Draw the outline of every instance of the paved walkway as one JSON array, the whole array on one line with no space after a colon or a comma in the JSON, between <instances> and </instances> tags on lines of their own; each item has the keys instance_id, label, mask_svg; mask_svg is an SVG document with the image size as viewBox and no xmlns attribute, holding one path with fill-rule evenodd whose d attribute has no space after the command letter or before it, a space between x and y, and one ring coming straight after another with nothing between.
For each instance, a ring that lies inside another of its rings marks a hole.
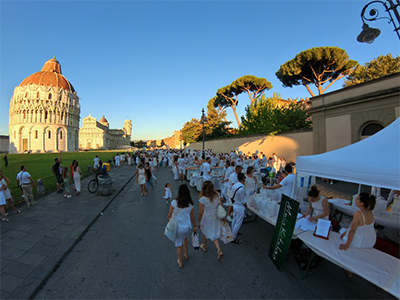
<instances>
[{"instance_id":1,"label":"paved walkway","mask_svg":"<svg viewBox=\"0 0 400 300\"><path fill-rule=\"evenodd\" d=\"M68 254L112 201L116 198L121 190L132 180L136 173L136 167L123 166L119 171L112 170L110 174L114 181L113 186L114 192L108 196L102 196L95 194L90 194L87 189L87 184L93 177L82 179L82 192L78 197L72 192L73 198L64 198L63 194L52 193L37 199L35 206L27 208L25 204L17 208L23 212L19 214L9 213L9 222L1 223L1 299L28 299L34 296L57 269Z\"/></svg>"},{"instance_id":2,"label":"paved walkway","mask_svg":"<svg viewBox=\"0 0 400 300\"><path fill-rule=\"evenodd\" d=\"M119 171L112 170L110 174L114 180L114 193L109 196L103 196L91 194L87 191L88 177L82 181L82 194L68 199L64 198L62 194L53 193L38 199L36 206L28 208L24 205L20 207L23 213L15 215L10 213L10 222L1 223L1 299L31 299L36 297L40 298L49 291L41 289L47 284L51 283L57 272L61 272L62 267L81 241L88 237L96 226L91 226L103 220L101 215L112 202L111 208L117 204L117 198L132 196L138 197L137 201L146 199L140 198L138 187L134 182L136 167L123 166ZM237 276L242 276L244 270L250 270L248 274L251 278L255 277L265 284L265 280L271 283L271 289L278 291L277 283L271 278L277 276L298 287L293 291L288 291L276 294L276 298L292 298L296 295L302 295L306 298L318 298L323 295L328 298L346 298L350 297L363 298L393 298L387 293L357 277L350 282L340 268L327 262L322 267L324 276L310 275L306 280L298 281L300 273L293 257L288 258L284 270L278 273L274 268L265 274L265 265L262 269L259 261L262 256L267 266L271 265L266 255L273 232L273 227L261 221L247 224L242 228L243 236L247 239L241 247L224 245L228 252L228 247L233 248L232 252L235 257L247 257L238 270L237 265L229 267L230 259L223 263L227 265L217 277L225 278L226 272L236 272ZM157 206L165 218L168 207L162 199L163 179L172 183L174 195L180 182L172 181L172 174L164 167L159 175L161 180L157 187L147 196L146 201L160 201L164 204ZM324 194L331 197L350 195L355 193L356 186L336 182L332 185L320 184ZM246 289L241 289L239 298L245 298ZM259 272L247 265L254 261L254 268L260 268ZM337 292L337 286L344 287L341 291ZM198 196L193 189L194 200ZM175 255L171 249L167 254ZM194 277L199 280L197 272ZM229 280L223 284L230 285ZM247 288L252 288L249 282Z\"/></svg>"}]
</instances>

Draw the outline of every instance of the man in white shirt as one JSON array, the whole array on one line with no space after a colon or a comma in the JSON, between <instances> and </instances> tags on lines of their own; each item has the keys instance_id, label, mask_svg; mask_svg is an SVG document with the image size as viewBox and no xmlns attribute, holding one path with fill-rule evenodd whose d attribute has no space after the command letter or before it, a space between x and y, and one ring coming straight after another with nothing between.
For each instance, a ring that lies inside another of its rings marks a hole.
<instances>
[{"instance_id":1,"label":"man in white shirt","mask_svg":"<svg viewBox=\"0 0 400 300\"><path fill-rule=\"evenodd\" d=\"M237 175L238 179L238 182L232 186L233 195L232 197L234 201L233 206L233 218L231 226L233 239L232 243L241 244L242 242L241 240L237 239L237 235L242 224L244 219L245 213L245 209L247 208L247 204L245 198L245 190L244 186L245 180L245 176L242 172Z\"/></svg>"},{"instance_id":2,"label":"man in white shirt","mask_svg":"<svg viewBox=\"0 0 400 300\"><path fill-rule=\"evenodd\" d=\"M118 169L116 168L120 169L121 157L118 152L117 155L115 157L115 169Z\"/></svg>"},{"instance_id":3,"label":"man in white shirt","mask_svg":"<svg viewBox=\"0 0 400 300\"><path fill-rule=\"evenodd\" d=\"M95 170L99 169L99 165L100 159L99 160L98 155L96 155L94 159L94 168Z\"/></svg>"},{"instance_id":4,"label":"man in white shirt","mask_svg":"<svg viewBox=\"0 0 400 300\"><path fill-rule=\"evenodd\" d=\"M36 203L33 196L31 182L35 187L35 183L31 177L31 175L26 171L26 167L25 166L21 166L20 171L17 176L17 185L21 186L24 193L24 198L28 208L29 207L35 205Z\"/></svg>"},{"instance_id":5,"label":"man in white shirt","mask_svg":"<svg viewBox=\"0 0 400 300\"><path fill-rule=\"evenodd\" d=\"M288 175L278 184L275 185L271 187L268 187L264 185L261 186L265 189L272 190L278 189L282 187L284 187L283 195L284 194L291 198L292 196L293 183L296 175L292 174L293 170L293 168L291 165L287 164L285 167L285 170Z\"/></svg>"},{"instance_id":6,"label":"man in white shirt","mask_svg":"<svg viewBox=\"0 0 400 300\"><path fill-rule=\"evenodd\" d=\"M266 158L265 154L262 155L261 166L262 168L266 168L267 166L267 156Z\"/></svg>"},{"instance_id":7,"label":"man in white shirt","mask_svg":"<svg viewBox=\"0 0 400 300\"><path fill-rule=\"evenodd\" d=\"M233 187L235 184L239 182L238 179L238 173L239 175L242 171L242 166L238 165L237 165L235 169L235 172L230 175L229 180L227 191L230 191L230 193L227 192L227 194L233 195L234 192ZM231 200L228 196L228 204L229 202L227 217L228 221L231 221L231 214L233 209L231 201Z\"/></svg>"},{"instance_id":8,"label":"man in white shirt","mask_svg":"<svg viewBox=\"0 0 400 300\"><path fill-rule=\"evenodd\" d=\"M178 163L179 179L181 183L182 181L182 177L184 182L185 179L186 167L186 162L184 156L184 154L183 153L179 159L178 157Z\"/></svg>"},{"instance_id":9,"label":"man in white shirt","mask_svg":"<svg viewBox=\"0 0 400 300\"><path fill-rule=\"evenodd\" d=\"M208 181L212 181L211 171L212 169L210 164L211 160L210 157L207 157L206 160L201 167L201 171L203 172L203 181L210 180Z\"/></svg>"}]
</instances>

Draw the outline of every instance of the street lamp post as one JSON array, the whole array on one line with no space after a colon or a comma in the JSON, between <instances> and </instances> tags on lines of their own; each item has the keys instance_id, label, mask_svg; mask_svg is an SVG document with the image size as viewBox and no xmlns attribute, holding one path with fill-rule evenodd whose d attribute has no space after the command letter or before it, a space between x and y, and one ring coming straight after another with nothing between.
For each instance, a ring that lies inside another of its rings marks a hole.
<instances>
[{"instance_id":1,"label":"street lamp post","mask_svg":"<svg viewBox=\"0 0 400 300\"><path fill-rule=\"evenodd\" d=\"M400 5L400 0L388 0L384 1L376 0L377 1L372 1L365 5L361 13L361 17L363 24L363 28L362 32L358 35L357 40L359 42L364 42L370 44L380 35L380 30L375 28L370 28L364 21L375 21L379 19L388 18L384 17L379 18L379 12L377 9L373 8L369 10L369 16L365 15L366 11L370 5L377 3L381 3L384 7L386 12L388 13L390 22L394 25L394 29L400 41L400 32L399 34L400 26L400 15L398 9ZM391 13L393 13L397 21L397 25L394 19Z\"/></svg>"},{"instance_id":2,"label":"street lamp post","mask_svg":"<svg viewBox=\"0 0 400 300\"><path fill-rule=\"evenodd\" d=\"M205 136L204 125L207 121L207 119L204 113L204 108L202 108L202 114L201 121L200 121L202 125L203 133L203 150L202 154L204 155L205 151Z\"/></svg>"}]
</instances>

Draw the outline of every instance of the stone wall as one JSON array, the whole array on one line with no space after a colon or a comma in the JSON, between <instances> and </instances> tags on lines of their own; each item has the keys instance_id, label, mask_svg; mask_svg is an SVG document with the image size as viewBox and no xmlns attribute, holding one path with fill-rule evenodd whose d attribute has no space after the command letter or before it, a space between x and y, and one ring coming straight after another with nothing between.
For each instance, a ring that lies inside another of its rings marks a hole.
<instances>
[{"instance_id":1,"label":"stone wall","mask_svg":"<svg viewBox=\"0 0 400 300\"><path fill-rule=\"evenodd\" d=\"M272 155L275 152L278 157L283 157L287 161L296 161L297 156L309 155L313 155L313 134L312 130L303 130L301 131L296 131L278 134L274 136L256 135L241 137L228 138L209 141L205 141L205 149L211 149L216 153L229 153L237 148L245 154L251 153L255 153L255 151L262 152L268 157ZM202 142L190 143L186 148L192 148L196 150L201 150L203 146Z\"/></svg>"},{"instance_id":2,"label":"stone wall","mask_svg":"<svg viewBox=\"0 0 400 300\"><path fill-rule=\"evenodd\" d=\"M9 138L10 137L1 135L0 138L0 152L8 152L9 150Z\"/></svg>"}]
</instances>

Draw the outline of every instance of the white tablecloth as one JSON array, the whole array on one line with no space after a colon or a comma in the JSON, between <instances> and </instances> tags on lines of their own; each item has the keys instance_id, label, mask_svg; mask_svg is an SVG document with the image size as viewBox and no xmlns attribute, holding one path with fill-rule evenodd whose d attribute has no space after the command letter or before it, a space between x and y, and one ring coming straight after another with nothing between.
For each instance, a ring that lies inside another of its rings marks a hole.
<instances>
[{"instance_id":1,"label":"white tablecloth","mask_svg":"<svg viewBox=\"0 0 400 300\"><path fill-rule=\"evenodd\" d=\"M262 210L257 210L252 207L248 206L248 209L267 222L275 227L276 225L278 214L277 214L273 216L268 216L261 211ZM296 228L295 227L293 234L292 239L297 239L297 237L299 234L304 232L303 230Z\"/></svg>"},{"instance_id":2,"label":"white tablecloth","mask_svg":"<svg viewBox=\"0 0 400 300\"><path fill-rule=\"evenodd\" d=\"M359 210L358 207L345 204L350 202L349 200L339 199L331 199L327 201L333 205L333 207L341 211L345 214L349 216L353 216L354 212ZM390 220L390 213L388 212L384 212L379 216L374 216L375 222L375 224L398 230L400 230L400 224L397 222Z\"/></svg>"},{"instance_id":3,"label":"white tablecloth","mask_svg":"<svg viewBox=\"0 0 400 300\"><path fill-rule=\"evenodd\" d=\"M376 249L372 248L350 248L345 251L339 249L339 245L344 243L339 234L335 232L331 232L328 240L317 237L315 237L311 231L307 231L298 235L298 238L302 241L318 255L347 270L360 276L388 292L398 298L400 297L400 260Z\"/></svg>"}]
</instances>

